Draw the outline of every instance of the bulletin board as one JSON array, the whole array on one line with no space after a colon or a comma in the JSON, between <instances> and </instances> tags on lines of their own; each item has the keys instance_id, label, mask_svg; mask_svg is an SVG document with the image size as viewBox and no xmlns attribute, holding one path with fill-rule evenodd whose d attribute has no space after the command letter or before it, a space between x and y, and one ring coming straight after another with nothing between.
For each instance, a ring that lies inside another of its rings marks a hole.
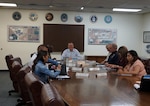
<instances>
[{"instance_id":1,"label":"bulletin board","mask_svg":"<svg viewBox=\"0 0 150 106\"><path fill-rule=\"evenodd\" d=\"M15 41L24 42L39 42L40 38L39 33L40 35L40 27L36 26L8 26L8 41L11 42L17 42Z\"/></svg>"},{"instance_id":2,"label":"bulletin board","mask_svg":"<svg viewBox=\"0 0 150 106\"><path fill-rule=\"evenodd\" d=\"M97 29L89 28L88 31L88 44L91 45L105 45L109 43L116 43L117 39L117 30L115 29Z\"/></svg>"}]
</instances>

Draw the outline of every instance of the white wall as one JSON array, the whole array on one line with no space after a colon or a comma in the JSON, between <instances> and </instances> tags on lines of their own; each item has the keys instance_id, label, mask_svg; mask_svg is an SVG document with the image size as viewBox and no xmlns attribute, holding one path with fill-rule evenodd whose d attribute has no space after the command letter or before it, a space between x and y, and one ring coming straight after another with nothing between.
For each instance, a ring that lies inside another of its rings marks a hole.
<instances>
[{"instance_id":1,"label":"white wall","mask_svg":"<svg viewBox=\"0 0 150 106\"><path fill-rule=\"evenodd\" d=\"M117 29L117 42L118 46L122 46L123 45L127 46L129 50L132 49L136 50L139 54L140 56L145 55L143 56L148 56L143 49L143 43L142 39L143 25L144 23L144 30L150 23L147 26L148 18L150 15L141 15L119 14L99 13L89 13L75 12L53 11L33 10L26 10L0 9L0 14L1 12L0 19L1 22L0 27L0 60L1 58L0 70L7 69L6 63L5 60L5 55L9 54L13 54L15 58L16 57L19 56L23 60L23 64L27 62L28 62L31 53L35 52L38 45L43 43L43 24L47 23L52 24L58 24L56 23L63 24L84 24L85 26L85 50L83 54L84 55L93 55L104 56L108 53L107 52L105 48L105 45L88 45L88 28L106 28ZM7 31L7 26L9 25L13 25L34 26L40 26L40 41L39 43L19 42L8 42L7 40L7 36L8 32ZM21 20L17 21L16 21L12 19L12 15L14 11L18 11L20 12L22 16ZM38 20L36 21L31 21L29 18L29 14L32 12L36 12L38 15ZM47 21L45 18L46 13L47 13L49 12L53 13L54 17L55 18L51 21ZM68 21L66 22L61 22L60 17L62 13L67 13L68 15ZM111 15L113 19L111 23L109 24L105 23L104 20L105 15ZM76 23L74 20L74 16L77 16L75 15L79 15L83 16L83 21L80 23ZM90 16L93 16L91 15L96 15L98 19L96 23L91 23L90 20ZM60 53L52 53L52 57L57 57L55 58L60 59ZM145 19L145 21L142 20Z\"/></svg>"},{"instance_id":2,"label":"white wall","mask_svg":"<svg viewBox=\"0 0 150 106\"><path fill-rule=\"evenodd\" d=\"M143 32L146 31L150 31L150 20L149 22L150 18L150 13L146 14L144 14L143 17L143 25L142 34L142 38L140 39L143 39ZM142 56L145 57L150 58L150 53L149 55L146 51L146 45L150 45L150 43L142 43L142 47L141 52L142 50ZM142 42L143 42L143 41L142 40Z\"/></svg>"}]
</instances>

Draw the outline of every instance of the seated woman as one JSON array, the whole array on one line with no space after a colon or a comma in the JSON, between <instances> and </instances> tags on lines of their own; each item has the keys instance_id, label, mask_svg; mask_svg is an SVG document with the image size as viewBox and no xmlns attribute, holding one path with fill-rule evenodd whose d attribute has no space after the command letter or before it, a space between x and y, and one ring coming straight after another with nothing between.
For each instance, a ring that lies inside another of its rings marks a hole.
<instances>
[{"instance_id":1,"label":"seated woman","mask_svg":"<svg viewBox=\"0 0 150 106\"><path fill-rule=\"evenodd\" d=\"M48 81L49 76L51 78L55 78L60 74L61 66L59 65L58 64L56 68L54 72L54 70L49 70L47 66L45 65L49 60L49 55L48 51L41 51L43 50L39 51L35 60L34 59L34 64L32 68L33 68L33 72L38 76L39 76L39 77L41 80L42 81L45 83L49 82ZM51 59L51 63L54 63L55 65L56 62L55 61L53 62Z\"/></svg>"},{"instance_id":2,"label":"seated woman","mask_svg":"<svg viewBox=\"0 0 150 106\"><path fill-rule=\"evenodd\" d=\"M120 69L118 69L118 74L130 74L135 75L141 77L142 77L142 76L147 74L145 69L144 64L143 64L138 56L137 52L133 50L131 50L127 52L127 59L128 63L127 64L124 68Z\"/></svg>"},{"instance_id":3,"label":"seated woman","mask_svg":"<svg viewBox=\"0 0 150 106\"><path fill-rule=\"evenodd\" d=\"M106 64L107 67L114 68L124 68L126 66L127 62L126 55L128 51L127 47L123 46L119 47L118 51L117 51L119 55L119 60L118 65L112 64Z\"/></svg>"}]
</instances>

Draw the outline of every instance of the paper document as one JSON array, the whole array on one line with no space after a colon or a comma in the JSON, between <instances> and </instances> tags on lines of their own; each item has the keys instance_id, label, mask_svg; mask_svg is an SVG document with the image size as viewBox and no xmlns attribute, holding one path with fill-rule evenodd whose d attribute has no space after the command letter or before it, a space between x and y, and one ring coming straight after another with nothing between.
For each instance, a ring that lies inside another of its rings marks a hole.
<instances>
[{"instance_id":1,"label":"paper document","mask_svg":"<svg viewBox=\"0 0 150 106\"><path fill-rule=\"evenodd\" d=\"M100 68L98 67L92 67L94 68L89 68L89 71L100 71Z\"/></svg>"},{"instance_id":2,"label":"paper document","mask_svg":"<svg viewBox=\"0 0 150 106\"><path fill-rule=\"evenodd\" d=\"M118 75L125 76L132 76L132 74L120 74Z\"/></svg>"},{"instance_id":3,"label":"paper document","mask_svg":"<svg viewBox=\"0 0 150 106\"><path fill-rule=\"evenodd\" d=\"M140 87L140 84L134 84L134 88L137 89L141 88Z\"/></svg>"},{"instance_id":4,"label":"paper document","mask_svg":"<svg viewBox=\"0 0 150 106\"><path fill-rule=\"evenodd\" d=\"M96 76L98 77L103 76L107 76L107 73L97 73Z\"/></svg>"},{"instance_id":5,"label":"paper document","mask_svg":"<svg viewBox=\"0 0 150 106\"><path fill-rule=\"evenodd\" d=\"M67 75L66 75L59 75L55 78L62 79L67 79L71 77Z\"/></svg>"},{"instance_id":6,"label":"paper document","mask_svg":"<svg viewBox=\"0 0 150 106\"><path fill-rule=\"evenodd\" d=\"M78 72L76 71L81 72L82 70L82 68L78 67L72 67L72 71L74 72Z\"/></svg>"},{"instance_id":7,"label":"paper document","mask_svg":"<svg viewBox=\"0 0 150 106\"><path fill-rule=\"evenodd\" d=\"M89 73L76 73L76 77L89 77Z\"/></svg>"}]
</instances>

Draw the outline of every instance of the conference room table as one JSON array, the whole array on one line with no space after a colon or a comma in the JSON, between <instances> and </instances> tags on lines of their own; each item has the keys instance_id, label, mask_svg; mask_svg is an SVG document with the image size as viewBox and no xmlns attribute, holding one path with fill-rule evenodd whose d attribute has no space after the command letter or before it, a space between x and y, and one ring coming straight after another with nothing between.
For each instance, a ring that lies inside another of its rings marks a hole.
<instances>
[{"instance_id":1,"label":"conference room table","mask_svg":"<svg viewBox=\"0 0 150 106\"><path fill-rule=\"evenodd\" d=\"M107 74L105 75L97 77L96 78L97 71L87 72L89 73L89 77L85 78L77 78L76 76L76 72L69 71L68 74L70 77L70 79L57 80L53 80L52 83L56 88L63 99L69 106L150 106L150 93L148 92L144 92L136 90L133 85L138 81L141 79L135 76L121 76L112 71L110 71L106 70L102 72Z\"/></svg>"}]
</instances>

